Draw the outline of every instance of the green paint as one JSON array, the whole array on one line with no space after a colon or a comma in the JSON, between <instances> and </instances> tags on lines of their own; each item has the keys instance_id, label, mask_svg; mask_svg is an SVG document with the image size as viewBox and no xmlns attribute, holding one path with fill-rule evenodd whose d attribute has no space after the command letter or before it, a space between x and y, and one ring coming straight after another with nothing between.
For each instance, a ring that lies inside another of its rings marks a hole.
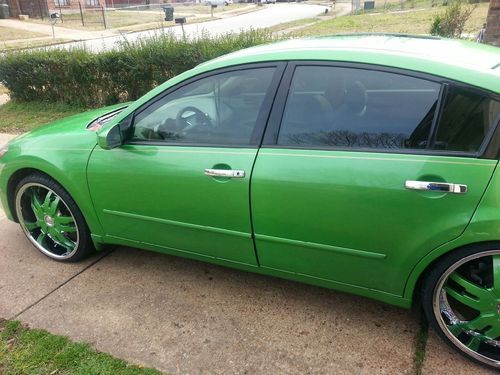
<instances>
[{"instance_id":1,"label":"green paint","mask_svg":"<svg viewBox=\"0 0 500 375\"><path fill-rule=\"evenodd\" d=\"M98 147L96 134L84 129L92 120L124 105L119 105L76 115L31 132L11 142L8 153L0 159L0 199L9 219L15 219L6 194L9 181L25 169L38 170L52 177L68 191L81 210L98 248L107 243L129 245L355 293L409 308L418 278L436 258L458 247L472 243L500 240L500 174L497 160L444 156L270 148L204 147L153 145L124 145L108 150ZM355 37L351 36L288 41L237 52L201 65L166 82L127 107L99 132L99 144L120 143L124 134L117 132L117 124L160 93L187 79L219 68L257 62L297 60L320 60L373 64L432 74L500 93L500 71L491 68L500 62L499 49L462 41L376 36ZM54 197L33 197L31 204L37 221L25 223L29 231L42 229L38 241L43 244L49 236L63 246L70 246L63 233L72 233L74 225L70 217L56 215L58 203ZM461 195L404 190L404 180L424 179L429 176L469 185L469 193ZM485 319L489 319L490 306L499 294L500 262L495 258L495 289L477 300L464 295L458 296L471 305L480 307ZM221 181L204 175L203 170L221 164L246 171L246 178ZM45 214L54 216L54 226L50 229L42 222Z\"/></svg>"}]
</instances>

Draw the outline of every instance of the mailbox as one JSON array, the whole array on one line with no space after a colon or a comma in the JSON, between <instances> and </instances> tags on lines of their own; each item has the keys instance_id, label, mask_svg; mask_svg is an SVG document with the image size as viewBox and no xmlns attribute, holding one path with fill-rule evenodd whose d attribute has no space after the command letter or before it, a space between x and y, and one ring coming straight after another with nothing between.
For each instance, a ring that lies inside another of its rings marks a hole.
<instances>
[{"instance_id":1,"label":"mailbox","mask_svg":"<svg viewBox=\"0 0 500 375\"><path fill-rule=\"evenodd\" d=\"M177 24L181 24L181 25L185 23L186 23L186 17L181 17L179 18L175 18L175 23Z\"/></svg>"}]
</instances>

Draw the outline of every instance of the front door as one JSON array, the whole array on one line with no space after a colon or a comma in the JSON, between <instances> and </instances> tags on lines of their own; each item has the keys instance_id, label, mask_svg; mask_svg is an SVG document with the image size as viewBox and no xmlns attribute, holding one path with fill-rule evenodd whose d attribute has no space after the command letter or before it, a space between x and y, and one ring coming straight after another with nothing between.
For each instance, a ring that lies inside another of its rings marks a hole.
<instances>
[{"instance_id":1,"label":"front door","mask_svg":"<svg viewBox=\"0 0 500 375\"><path fill-rule=\"evenodd\" d=\"M281 71L275 63L247 68L235 68L206 75L169 90L166 94L139 109L134 117L132 138L121 147L111 150L95 149L89 162L88 177L92 199L109 241L133 241L186 254L193 253L228 261L256 265L256 260L251 232L249 201L250 176L261 137Z\"/></svg>"},{"instance_id":2,"label":"front door","mask_svg":"<svg viewBox=\"0 0 500 375\"><path fill-rule=\"evenodd\" d=\"M497 161L477 158L499 112L499 103L477 92L444 84L440 81L393 72L348 67L303 64L295 67L293 75L284 73L292 79L280 94L287 92L278 134L272 143L268 135L278 133L272 119L265 137L267 143L259 152L252 178L252 213L257 249L261 266L336 284L339 288L347 284L402 295L406 276L421 257L438 246L459 236L464 231L492 175Z\"/></svg>"}]
</instances>

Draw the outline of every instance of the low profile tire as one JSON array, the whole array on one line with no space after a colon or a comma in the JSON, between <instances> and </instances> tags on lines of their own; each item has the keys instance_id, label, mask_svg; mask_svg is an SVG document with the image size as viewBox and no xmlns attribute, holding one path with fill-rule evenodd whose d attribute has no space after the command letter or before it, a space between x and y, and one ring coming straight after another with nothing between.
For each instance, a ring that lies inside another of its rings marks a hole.
<instances>
[{"instance_id":1,"label":"low profile tire","mask_svg":"<svg viewBox=\"0 0 500 375\"><path fill-rule=\"evenodd\" d=\"M93 251L94 247L90 236L90 232L82 214L75 202L65 189L50 177L40 173L36 173L23 178L19 183L15 191L15 208L17 217L21 227L29 240L41 253L55 260L63 262L75 262L81 260Z\"/></svg>"},{"instance_id":2,"label":"low profile tire","mask_svg":"<svg viewBox=\"0 0 500 375\"><path fill-rule=\"evenodd\" d=\"M445 256L430 270L423 281L421 299L425 313L430 324L443 340L460 353L473 360L491 368L500 369L500 243L496 246L486 245L480 245L460 249Z\"/></svg>"}]
</instances>

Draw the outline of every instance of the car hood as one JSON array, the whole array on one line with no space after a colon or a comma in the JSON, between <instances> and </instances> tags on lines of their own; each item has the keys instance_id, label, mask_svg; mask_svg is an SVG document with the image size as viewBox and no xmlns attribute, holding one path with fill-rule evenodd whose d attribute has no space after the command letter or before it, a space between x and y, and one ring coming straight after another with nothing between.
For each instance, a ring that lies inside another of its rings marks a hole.
<instances>
[{"instance_id":1,"label":"car hood","mask_svg":"<svg viewBox=\"0 0 500 375\"><path fill-rule=\"evenodd\" d=\"M51 148L55 147L66 150L75 149L90 149L94 147L97 142L96 132L87 129L88 125L100 117L116 110L125 108L131 103L123 103L88 111L58 120L26 133L14 139L9 143L9 147L14 147L19 146L26 147L33 146L42 147L46 146Z\"/></svg>"}]
</instances>

